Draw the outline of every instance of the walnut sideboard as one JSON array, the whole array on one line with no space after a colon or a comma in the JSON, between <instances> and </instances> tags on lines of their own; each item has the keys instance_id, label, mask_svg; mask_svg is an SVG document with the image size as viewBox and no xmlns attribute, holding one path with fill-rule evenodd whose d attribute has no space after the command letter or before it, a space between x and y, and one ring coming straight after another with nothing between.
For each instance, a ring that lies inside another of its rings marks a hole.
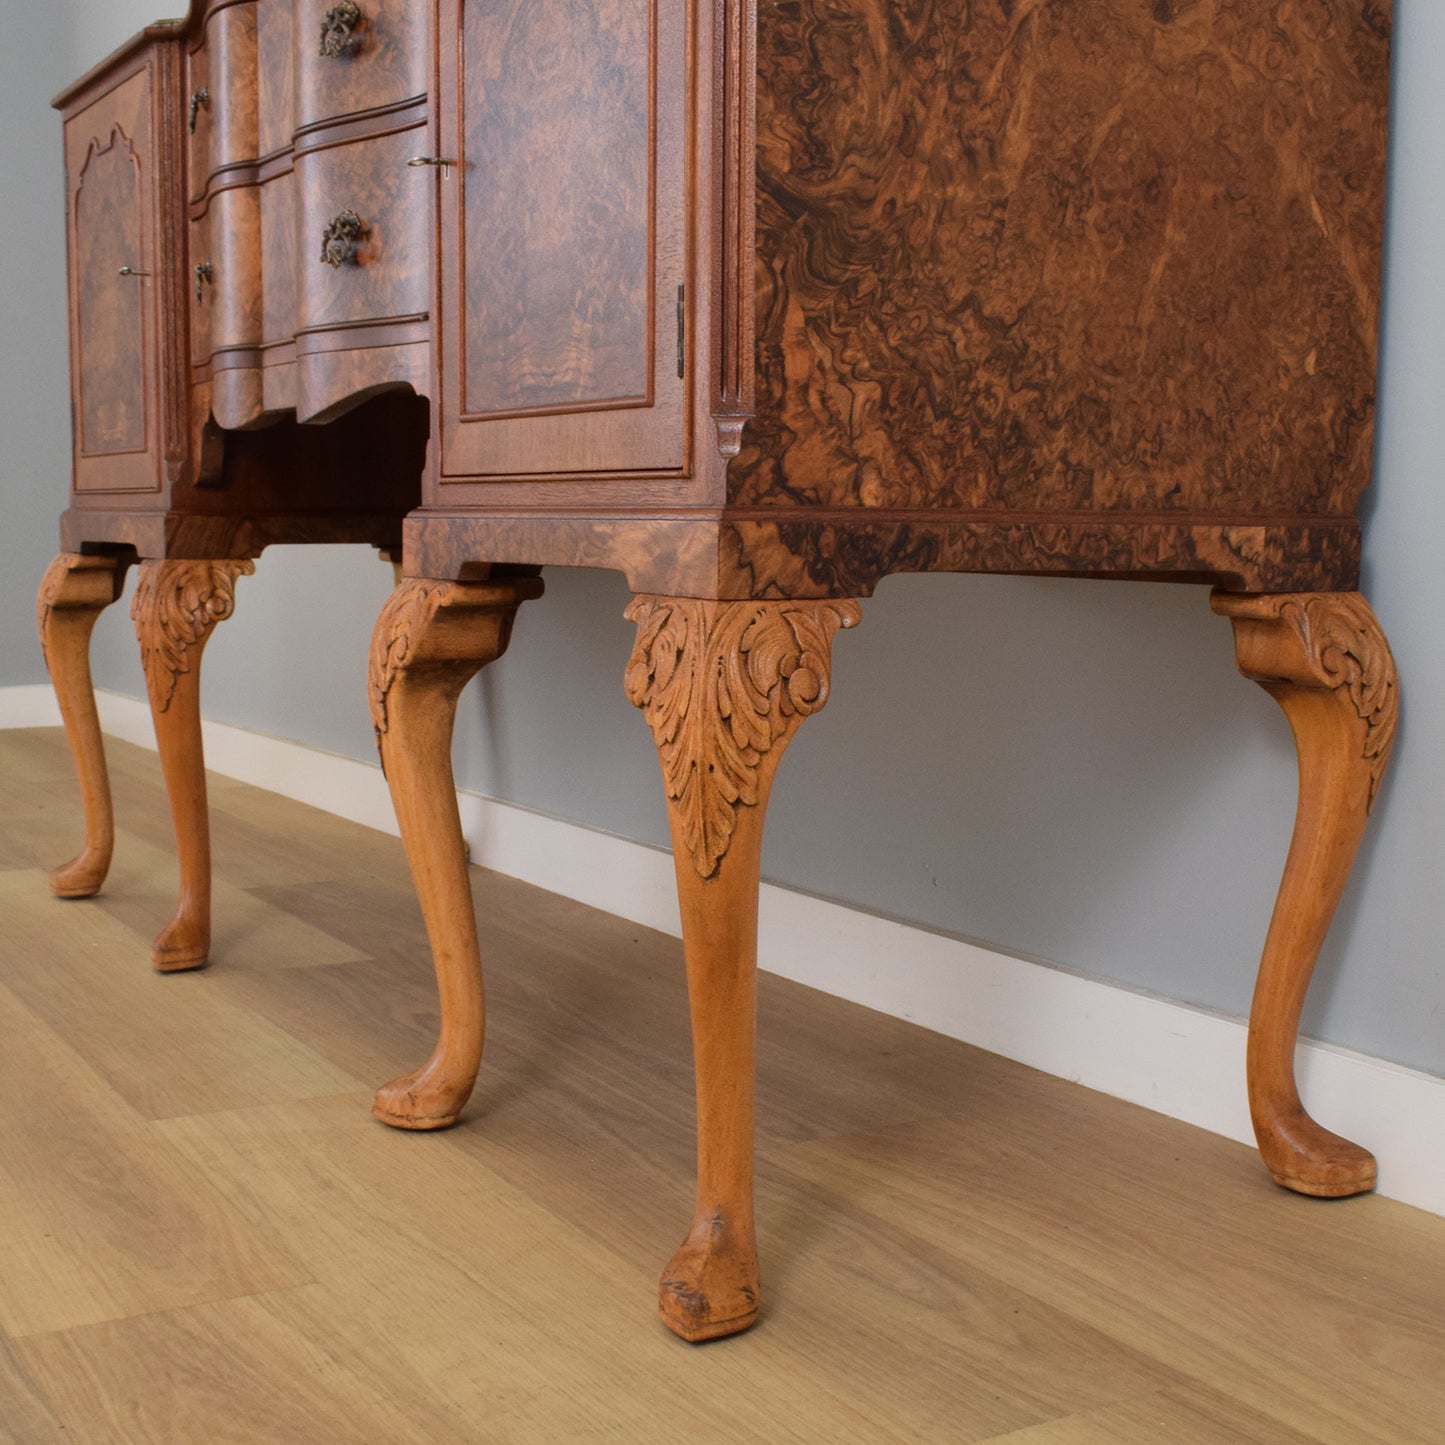
<instances>
[{"instance_id":1,"label":"walnut sideboard","mask_svg":"<svg viewBox=\"0 0 1445 1445\"><path fill-rule=\"evenodd\" d=\"M94 892L109 860L110 817L85 657L89 626L134 558L145 566L135 610L184 866L182 907L157 947L163 967L204 961L208 879L195 669L206 634L230 610L234 577L271 541L402 539L402 576L376 627L369 673L372 716L434 951L443 1023L434 1055L377 1094L377 1117L410 1130L455 1123L477 1077L483 1036L481 972L449 756L456 701L467 680L502 651L543 566L602 566L627 574L638 635L624 684L655 733L670 814L694 1026L700 1156L694 1223L660 1285L662 1319L693 1341L745 1329L760 1299L751 1189L757 879L765 806L784 747L828 697L831 645L882 576L936 570L1212 582L1214 609L1233 622L1240 668L1282 703L1299 745L1299 814L1259 975L1249 1034L1249 1096L1262 1155L1276 1181L1306 1195L1345 1196L1373 1187L1374 1159L1311 1120L1296 1092L1292 1057L1306 989L1389 756L1399 703L1391 653L1358 584L1359 504L1371 467L1390 20L1389 0L437 0L196 0L186 21L154 27L65 95L76 438L72 503L42 596L42 628L86 787L88 850L55 880L60 893Z\"/></svg>"}]
</instances>

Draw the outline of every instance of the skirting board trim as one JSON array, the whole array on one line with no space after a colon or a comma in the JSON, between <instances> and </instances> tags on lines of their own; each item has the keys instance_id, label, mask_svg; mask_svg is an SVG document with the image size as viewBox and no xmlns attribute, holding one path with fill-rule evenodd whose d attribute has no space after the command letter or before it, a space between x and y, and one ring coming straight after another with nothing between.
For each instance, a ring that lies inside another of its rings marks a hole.
<instances>
[{"instance_id":1,"label":"skirting board trim","mask_svg":"<svg viewBox=\"0 0 1445 1445\"><path fill-rule=\"evenodd\" d=\"M1241 1142L1252 1143L1244 1085L1246 1030L1244 1022L782 887L765 883L761 897L759 955L762 968ZM463 828L475 863L674 936L680 933L671 858L666 851L465 791L459 797ZM1312 1110L1334 1130L1365 1143L1379 1159L1379 1193L1445 1216L1445 1079L1326 1044L1305 1040L1297 1057L1301 1089ZM208 768L393 835L398 831L380 767L209 720L203 727ZM57 726L60 718L48 686L0 688L0 727ZM111 736L154 748L149 709L137 699L103 691L98 695L102 726Z\"/></svg>"}]
</instances>

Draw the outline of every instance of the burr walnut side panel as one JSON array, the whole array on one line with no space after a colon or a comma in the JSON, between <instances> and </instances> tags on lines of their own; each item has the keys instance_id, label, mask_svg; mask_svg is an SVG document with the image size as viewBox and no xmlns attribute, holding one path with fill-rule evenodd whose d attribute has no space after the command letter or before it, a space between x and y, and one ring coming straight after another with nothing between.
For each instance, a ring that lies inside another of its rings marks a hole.
<instances>
[{"instance_id":1,"label":"burr walnut side panel","mask_svg":"<svg viewBox=\"0 0 1445 1445\"><path fill-rule=\"evenodd\" d=\"M1389 0L796 0L758 7L757 417L730 472L734 504L1164 514L1165 518L1351 517L1370 471L1388 57Z\"/></svg>"}]
</instances>

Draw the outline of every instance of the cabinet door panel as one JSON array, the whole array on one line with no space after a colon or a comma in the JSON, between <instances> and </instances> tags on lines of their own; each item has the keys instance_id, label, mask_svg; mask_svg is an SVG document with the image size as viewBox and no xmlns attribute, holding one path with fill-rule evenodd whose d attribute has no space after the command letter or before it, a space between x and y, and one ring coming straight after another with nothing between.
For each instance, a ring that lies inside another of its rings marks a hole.
<instances>
[{"instance_id":1,"label":"cabinet door panel","mask_svg":"<svg viewBox=\"0 0 1445 1445\"><path fill-rule=\"evenodd\" d=\"M159 484L159 420L157 412L158 260L155 220L151 74L141 69L75 117L66 126L72 314L72 378L75 412L75 487L84 491L155 490Z\"/></svg>"},{"instance_id":2,"label":"cabinet door panel","mask_svg":"<svg viewBox=\"0 0 1445 1445\"><path fill-rule=\"evenodd\" d=\"M444 7L441 123L442 151L459 164L442 178L443 473L455 477L681 469L686 463L687 403L679 366L678 290L686 276L686 7L645 0L512 0L482 6L454 2Z\"/></svg>"}]
</instances>

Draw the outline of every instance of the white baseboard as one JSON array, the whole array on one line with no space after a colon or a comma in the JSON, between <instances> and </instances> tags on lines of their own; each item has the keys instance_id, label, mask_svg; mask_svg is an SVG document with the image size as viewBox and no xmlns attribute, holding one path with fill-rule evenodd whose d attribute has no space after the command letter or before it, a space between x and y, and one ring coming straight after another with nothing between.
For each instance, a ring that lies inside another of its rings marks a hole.
<instances>
[{"instance_id":1,"label":"white baseboard","mask_svg":"<svg viewBox=\"0 0 1445 1445\"><path fill-rule=\"evenodd\" d=\"M1230 1018L767 883L760 904L760 965L773 972L1236 1140L1252 1143L1244 1086L1245 1024ZM676 936L679 928L670 854L658 849L472 793L458 795L473 862ZM1380 1193L1445 1216L1445 1080L1327 1044L1305 1041L1297 1059L1302 1091L1312 1110L1333 1129L1372 1148L1378 1159ZM379 766L209 721L203 732L209 768L394 835L397 827ZM0 688L0 727L56 725L60 721L48 688ZM148 708L136 699L102 691L99 702L103 728L116 737L154 748Z\"/></svg>"},{"instance_id":2,"label":"white baseboard","mask_svg":"<svg viewBox=\"0 0 1445 1445\"><path fill-rule=\"evenodd\" d=\"M16 728L60 726L61 719L53 688L48 684L16 685L0 688L0 728Z\"/></svg>"}]
</instances>

